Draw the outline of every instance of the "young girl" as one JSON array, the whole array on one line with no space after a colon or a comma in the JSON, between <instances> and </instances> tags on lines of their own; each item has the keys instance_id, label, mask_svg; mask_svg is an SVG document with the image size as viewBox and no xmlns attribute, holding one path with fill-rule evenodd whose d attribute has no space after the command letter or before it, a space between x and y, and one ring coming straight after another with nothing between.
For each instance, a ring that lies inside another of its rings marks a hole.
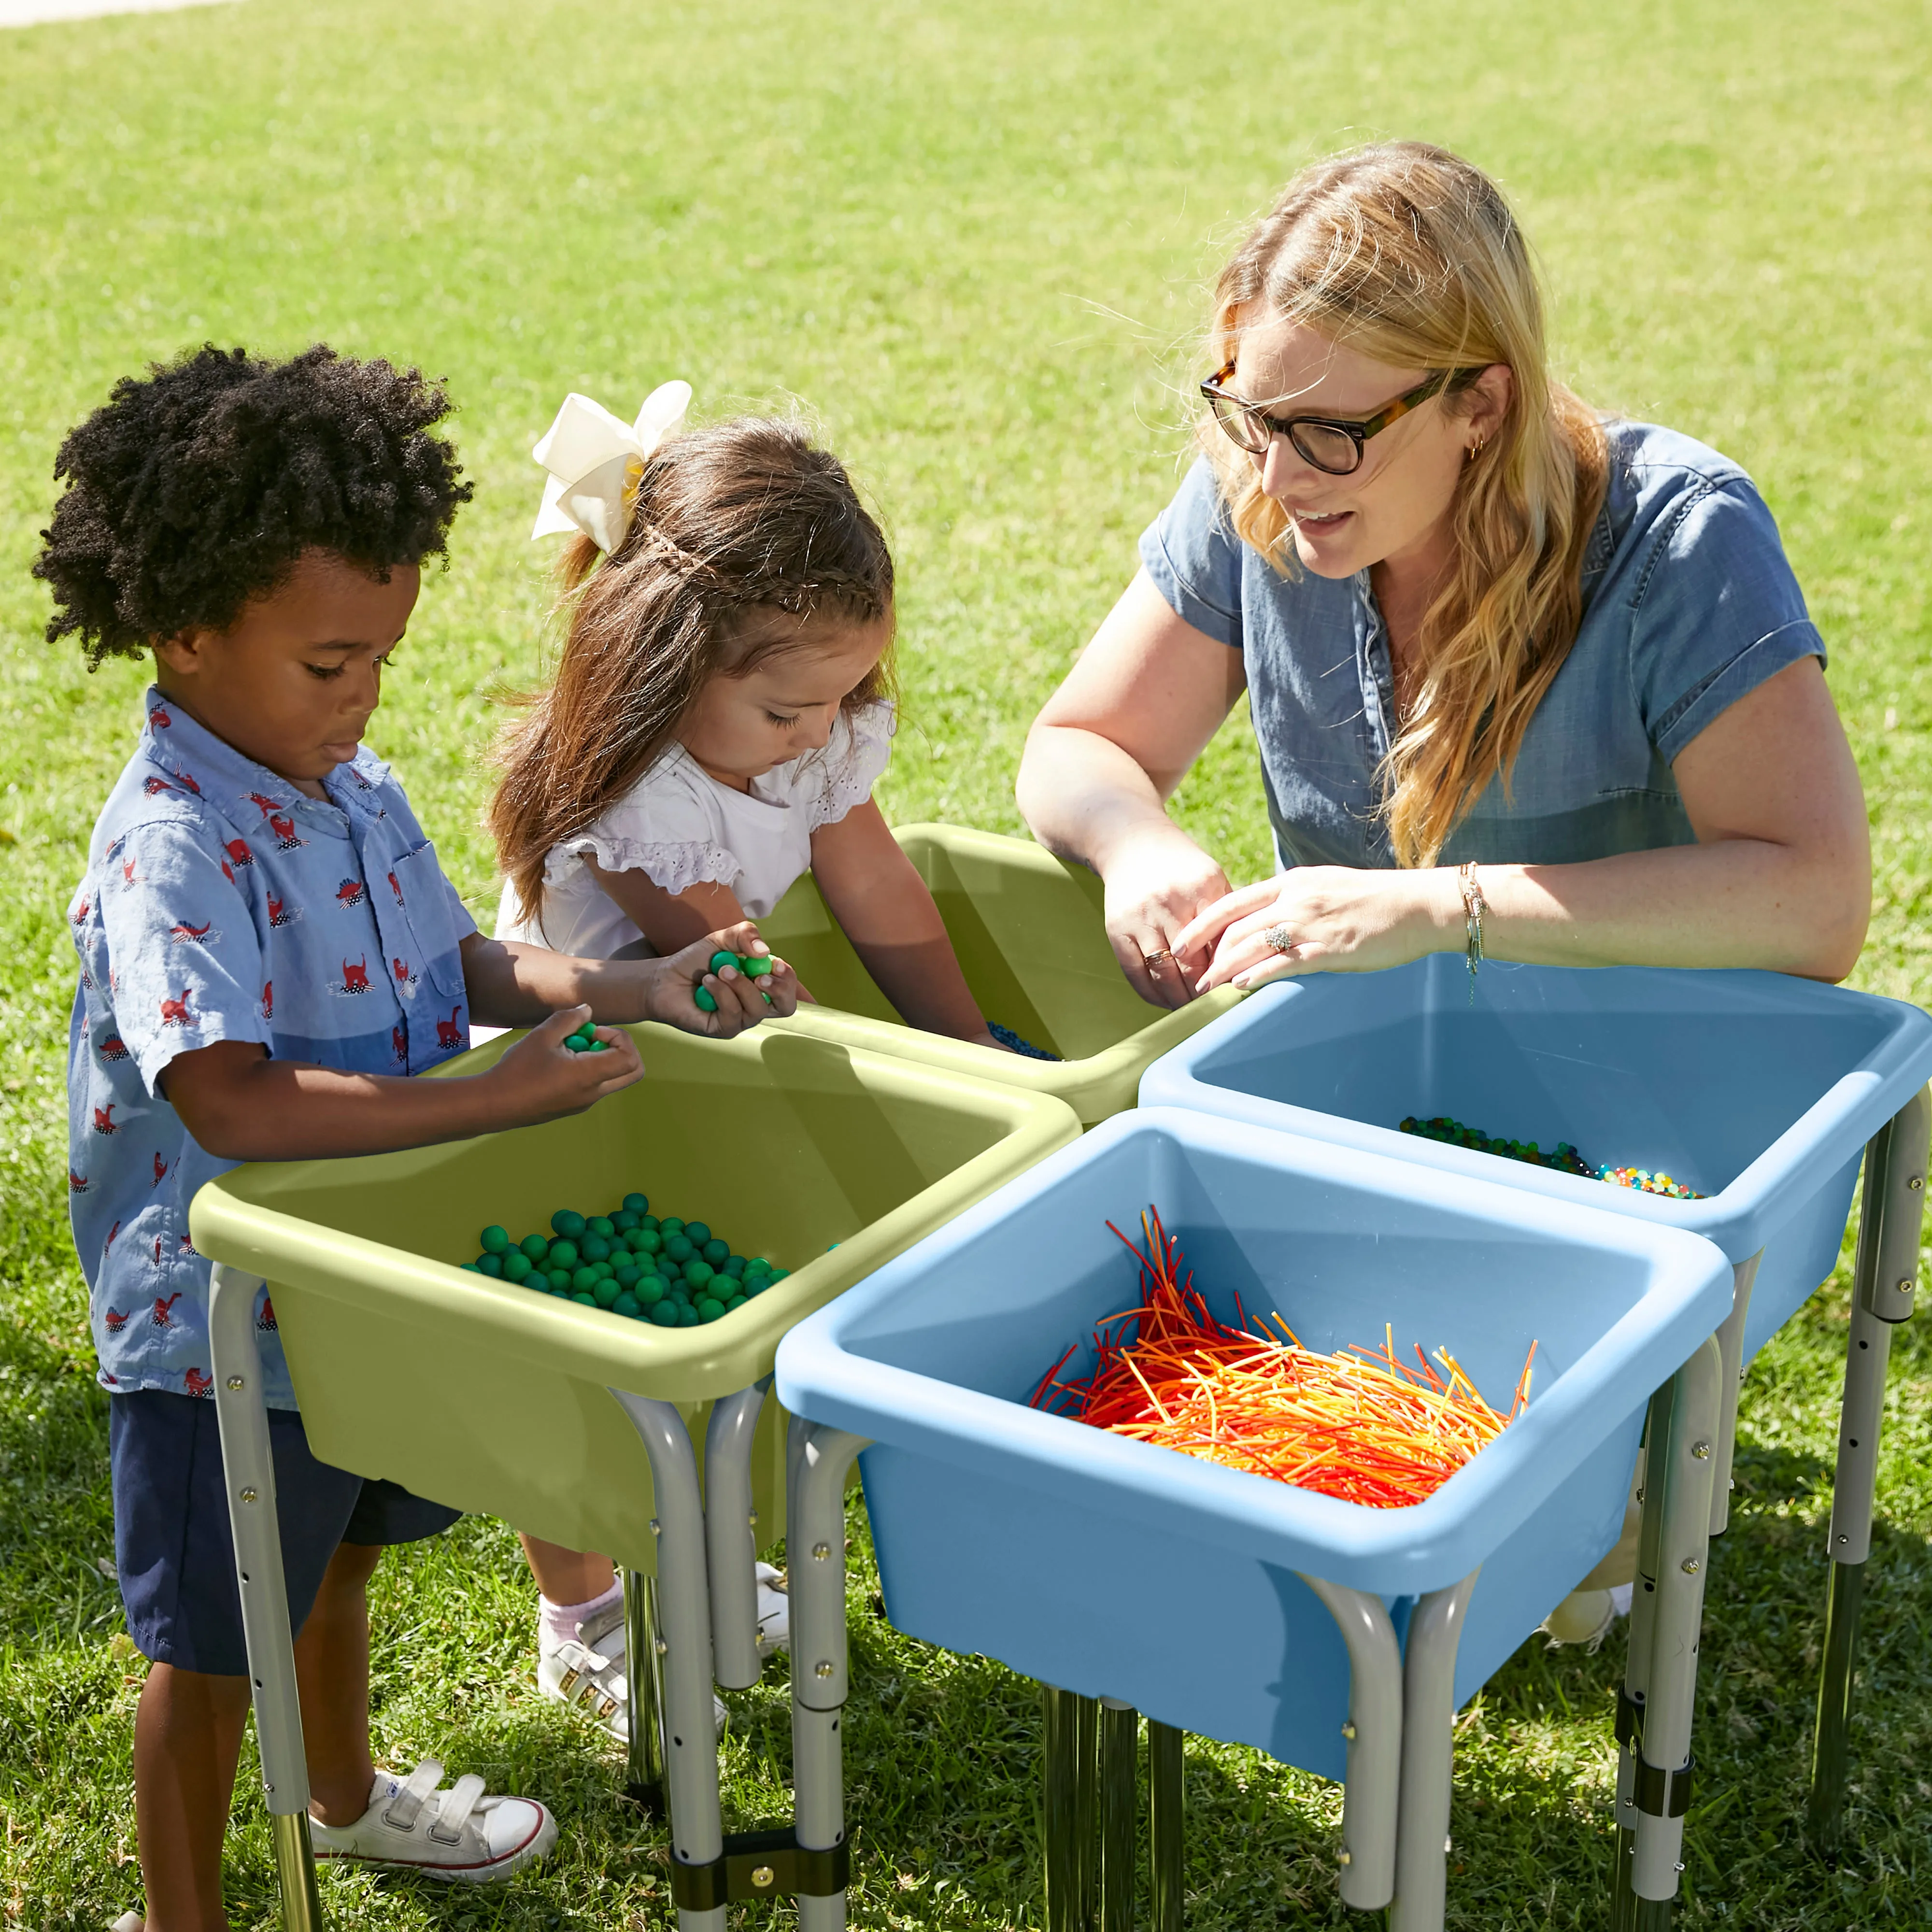
<instances>
[{"instance_id":1,"label":"young girl","mask_svg":"<svg viewBox=\"0 0 1932 1932\"><path fill-rule=\"evenodd\" d=\"M560 563L565 638L554 682L509 735L489 817L506 880L497 934L593 958L668 953L737 920L765 916L807 869L874 980L909 1024L986 1046L1000 1046L970 993L932 897L871 796L891 754L894 572L886 544L839 461L791 422L750 418L676 434L688 389L677 383L647 400L634 431L579 396L570 398L536 454L553 474L536 531L572 530ZM542 1592L539 1682L626 1736L621 1604L609 1561L524 1538ZM784 1600L760 1565L761 1630L768 1647L783 1639Z\"/></svg>"}]
</instances>

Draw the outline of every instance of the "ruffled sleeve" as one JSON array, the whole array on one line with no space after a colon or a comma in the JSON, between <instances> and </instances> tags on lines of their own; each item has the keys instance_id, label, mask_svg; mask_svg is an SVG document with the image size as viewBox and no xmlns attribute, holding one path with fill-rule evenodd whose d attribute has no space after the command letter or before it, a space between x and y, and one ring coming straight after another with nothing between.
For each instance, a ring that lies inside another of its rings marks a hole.
<instances>
[{"instance_id":1,"label":"ruffled sleeve","mask_svg":"<svg viewBox=\"0 0 1932 1932\"><path fill-rule=\"evenodd\" d=\"M842 715L822 754L801 771L800 802L805 805L810 830L838 822L868 799L890 762L896 721L894 706L882 700Z\"/></svg>"},{"instance_id":2,"label":"ruffled sleeve","mask_svg":"<svg viewBox=\"0 0 1932 1932\"><path fill-rule=\"evenodd\" d=\"M742 868L727 845L721 814L709 790L687 770L685 754L676 750L653 767L626 796L584 830L554 847L545 861L545 884L561 886L582 871L581 860L591 856L606 872L640 871L661 889L676 896L700 884L734 884Z\"/></svg>"}]
</instances>

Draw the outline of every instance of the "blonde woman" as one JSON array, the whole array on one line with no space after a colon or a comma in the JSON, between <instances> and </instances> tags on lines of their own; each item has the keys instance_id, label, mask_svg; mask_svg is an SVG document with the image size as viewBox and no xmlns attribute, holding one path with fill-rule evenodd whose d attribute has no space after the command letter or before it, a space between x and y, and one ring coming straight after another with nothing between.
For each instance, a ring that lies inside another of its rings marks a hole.
<instances>
[{"instance_id":1,"label":"blonde woman","mask_svg":"<svg viewBox=\"0 0 1932 1932\"><path fill-rule=\"evenodd\" d=\"M1322 161L1296 177L1216 283L1200 458L1140 544L1142 568L1034 727L1018 781L1020 808L1042 842L1100 874L1116 954L1144 997L1172 1006L1210 987L1309 970L1376 969L1464 945L1468 894L1480 894L1486 952L1525 962L1763 968L1834 981L1856 961L1870 913L1870 859L1861 785L1823 677L1823 650L1762 499L1735 463L1670 430L1598 416L1549 374L1540 293L1525 240L1498 188L1476 168L1439 148L1391 142ZM1280 870L1242 891L1166 815L1165 803L1245 688L1250 692Z\"/></svg>"}]
</instances>

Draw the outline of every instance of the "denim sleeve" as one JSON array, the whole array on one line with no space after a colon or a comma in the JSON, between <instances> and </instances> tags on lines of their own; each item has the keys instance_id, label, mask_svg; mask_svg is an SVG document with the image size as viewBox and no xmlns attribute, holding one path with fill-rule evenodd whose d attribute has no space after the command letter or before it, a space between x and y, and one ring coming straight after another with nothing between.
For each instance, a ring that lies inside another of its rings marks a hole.
<instances>
[{"instance_id":1,"label":"denim sleeve","mask_svg":"<svg viewBox=\"0 0 1932 1932\"><path fill-rule=\"evenodd\" d=\"M261 1015L264 976L260 940L246 898L224 872L212 833L186 821L136 826L110 848L100 874L100 913L117 1028L151 1095L172 1058L221 1040L238 1040L270 1045L270 1028Z\"/></svg>"},{"instance_id":2,"label":"denim sleeve","mask_svg":"<svg viewBox=\"0 0 1932 1932\"><path fill-rule=\"evenodd\" d=\"M1238 650L1244 645L1241 605L1242 544L1227 518L1213 468L1204 457L1197 460L1169 505L1140 538L1139 554L1147 574L1177 615L1208 636Z\"/></svg>"},{"instance_id":3,"label":"denim sleeve","mask_svg":"<svg viewBox=\"0 0 1932 1932\"><path fill-rule=\"evenodd\" d=\"M1672 760L1724 711L1781 669L1806 656L1826 657L1825 648L1785 554L1770 510L1748 480L1736 478L1692 494L1670 515L1643 568L1632 635L1631 666L1635 696L1650 738L1666 760Z\"/></svg>"}]
</instances>

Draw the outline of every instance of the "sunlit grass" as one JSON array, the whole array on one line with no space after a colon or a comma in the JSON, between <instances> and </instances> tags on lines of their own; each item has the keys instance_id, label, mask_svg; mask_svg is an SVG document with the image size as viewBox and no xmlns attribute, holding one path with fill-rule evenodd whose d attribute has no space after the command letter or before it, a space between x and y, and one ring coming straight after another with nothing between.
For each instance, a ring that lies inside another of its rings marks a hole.
<instances>
[{"instance_id":1,"label":"sunlit grass","mask_svg":"<svg viewBox=\"0 0 1932 1932\"><path fill-rule=\"evenodd\" d=\"M1770 500L1822 629L1871 800L1881 900L1858 984L1910 998L1927 994L1932 677L1924 560L1932 514L1922 444L1932 392L1928 17L1898 5L1471 4L1224 10L1066 4L720 7L249 0L241 6L0 34L0 680L11 724L0 766L0 1895L10 1927L99 1927L132 1902L129 1660L116 1648L104 1424L62 1200L62 1055L74 966L59 916L98 806L127 750L142 673L44 646L44 598L28 578L59 436L122 373L205 338L287 351L319 338L448 374L478 498L458 524L452 569L430 581L373 739L396 762L459 884L481 910L495 896L479 822L494 693L535 676L544 598L529 446L573 386L626 413L661 379L690 377L703 415L797 403L854 465L887 520L899 560L908 731L884 790L892 813L1017 830L1010 782L1024 725L1132 569L1134 538L1172 490L1185 448L1180 400L1203 280L1244 220L1300 160L1368 133L1440 139L1497 172L1530 224L1549 274L1561 365L1588 397L1703 436L1747 464ZM1932 1598L1926 1349L1901 1336L1883 1470L1854 1796L1856 1856L1827 1874L1797 1849L1844 1302L1840 1284L1773 1344L1747 1394L1737 1524L1715 1557L1685 1918L1773 1930L1924 1922L1931 1714L1922 1660ZM544 1872L482 1897L332 1878L328 1904L344 1926L668 1924L662 1838L624 1811L611 1760L529 1680L530 1592L505 1530L477 1522L390 1564L380 1588L380 1740L537 1790L565 1815L565 1847ZM996 1927L1029 1918L1037 1897L1034 1692L992 1664L926 1652L874 1618L860 1576L850 1744L860 1925ZM1605 1876L1614 1643L1598 1658L1525 1648L1463 1718L1451 1923L1487 1928L1597 1926ZM1247 1751L1200 1744L1191 1758L1190 1922L1198 1928L1342 1923L1332 1882L1335 1793ZM1238 718L1182 793L1181 815L1243 877L1268 864L1251 748ZM782 1680L740 1701L726 1756L736 1824L783 1808ZM230 1860L236 1923L271 1916L266 1824L250 1798Z\"/></svg>"}]
</instances>

